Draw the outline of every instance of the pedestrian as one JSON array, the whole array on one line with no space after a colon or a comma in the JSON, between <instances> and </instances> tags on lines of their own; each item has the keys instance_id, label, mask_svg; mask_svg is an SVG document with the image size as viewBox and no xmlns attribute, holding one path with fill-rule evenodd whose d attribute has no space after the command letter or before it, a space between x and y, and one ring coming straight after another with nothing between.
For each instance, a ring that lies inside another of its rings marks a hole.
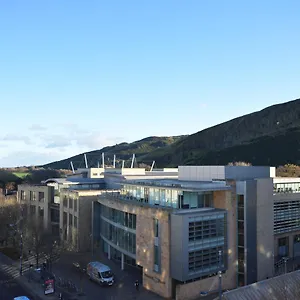
<instances>
[{"instance_id":1,"label":"pedestrian","mask_svg":"<svg viewBox=\"0 0 300 300\"><path fill-rule=\"evenodd\" d=\"M135 284L136 290L139 291L139 281L137 280L136 279Z\"/></svg>"}]
</instances>

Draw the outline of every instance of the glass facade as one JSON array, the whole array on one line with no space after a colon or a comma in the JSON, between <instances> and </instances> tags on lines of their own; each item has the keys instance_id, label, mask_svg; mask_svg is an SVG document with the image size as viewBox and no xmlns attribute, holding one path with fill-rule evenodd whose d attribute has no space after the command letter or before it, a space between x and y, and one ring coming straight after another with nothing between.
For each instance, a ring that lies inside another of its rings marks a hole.
<instances>
[{"instance_id":1,"label":"glass facade","mask_svg":"<svg viewBox=\"0 0 300 300\"><path fill-rule=\"evenodd\" d=\"M300 230L300 202L299 200L297 201L289 201L275 202L274 205L274 233L276 234L293 231Z\"/></svg>"},{"instance_id":2,"label":"glass facade","mask_svg":"<svg viewBox=\"0 0 300 300\"><path fill-rule=\"evenodd\" d=\"M202 275L215 273L226 268L226 254L227 244L226 221L226 213L221 213L217 214L208 214L204 216L195 217L193 222L189 222L189 241L188 246L189 250L188 257L188 267L189 273L196 273Z\"/></svg>"},{"instance_id":3,"label":"glass facade","mask_svg":"<svg viewBox=\"0 0 300 300\"><path fill-rule=\"evenodd\" d=\"M300 193L300 182L289 182L285 183L274 183L273 188L273 192L274 194L289 193Z\"/></svg>"},{"instance_id":4,"label":"glass facade","mask_svg":"<svg viewBox=\"0 0 300 300\"><path fill-rule=\"evenodd\" d=\"M100 223L100 232L101 236L120 248L134 255L135 255L136 251L136 236L135 232L136 226L136 215L111 208L101 204L100 209L101 214Z\"/></svg>"},{"instance_id":5,"label":"glass facade","mask_svg":"<svg viewBox=\"0 0 300 300\"><path fill-rule=\"evenodd\" d=\"M121 196L130 200L136 200L140 202L148 203L152 205L158 205L176 208L178 208L178 190L172 189L152 187L148 187L132 185L123 185L121 192Z\"/></svg>"}]
</instances>

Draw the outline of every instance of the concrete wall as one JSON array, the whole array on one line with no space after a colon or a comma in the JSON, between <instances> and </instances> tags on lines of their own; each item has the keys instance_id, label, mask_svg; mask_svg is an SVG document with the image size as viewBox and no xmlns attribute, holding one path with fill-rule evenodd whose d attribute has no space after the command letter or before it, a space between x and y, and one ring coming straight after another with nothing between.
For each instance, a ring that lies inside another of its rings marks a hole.
<instances>
[{"instance_id":1,"label":"concrete wall","mask_svg":"<svg viewBox=\"0 0 300 300\"><path fill-rule=\"evenodd\" d=\"M143 286L148 289L166 298L170 298L172 291L172 281L170 275L170 232L169 211L171 210L160 208L154 208L143 204L128 202L107 197L106 199L100 199L99 202L104 205L114 208L118 210L131 213L136 215L136 263L143 267ZM160 242L161 256L161 269L159 273L154 271L154 230L153 221L155 218L159 220L160 236L162 237Z\"/></svg>"},{"instance_id":2,"label":"concrete wall","mask_svg":"<svg viewBox=\"0 0 300 300\"><path fill-rule=\"evenodd\" d=\"M259 281L273 276L274 264L273 258L274 252L274 237L273 232L274 224L273 201L273 179L258 179L257 182L257 280Z\"/></svg>"},{"instance_id":3,"label":"concrete wall","mask_svg":"<svg viewBox=\"0 0 300 300\"><path fill-rule=\"evenodd\" d=\"M253 166L179 166L179 180L205 181L210 181L214 179L225 180L244 180L258 178L266 178L275 177L275 167Z\"/></svg>"}]
</instances>

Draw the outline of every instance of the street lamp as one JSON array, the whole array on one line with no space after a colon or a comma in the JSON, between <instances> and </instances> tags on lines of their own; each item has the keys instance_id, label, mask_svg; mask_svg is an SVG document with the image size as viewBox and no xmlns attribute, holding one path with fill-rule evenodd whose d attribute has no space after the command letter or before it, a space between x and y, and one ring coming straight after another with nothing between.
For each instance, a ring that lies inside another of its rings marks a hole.
<instances>
[{"instance_id":1,"label":"street lamp","mask_svg":"<svg viewBox=\"0 0 300 300\"><path fill-rule=\"evenodd\" d=\"M287 262L289 258L288 257L284 257L283 259L285 268L285 275L287 272Z\"/></svg>"},{"instance_id":2,"label":"street lamp","mask_svg":"<svg viewBox=\"0 0 300 300\"><path fill-rule=\"evenodd\" d=\"M219 250L219 266L220 270L218 271L219 283L219 300L222 300L222 272L221 268L222 264L221 263L222 252L223 251Z\"/></svg>"}]
</instances>

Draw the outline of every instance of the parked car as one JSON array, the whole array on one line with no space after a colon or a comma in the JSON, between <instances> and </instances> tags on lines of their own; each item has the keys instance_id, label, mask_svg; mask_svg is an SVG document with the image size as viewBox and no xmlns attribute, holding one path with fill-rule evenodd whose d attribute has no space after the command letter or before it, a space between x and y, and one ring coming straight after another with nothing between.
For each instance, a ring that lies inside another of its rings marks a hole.
<instances>
[{"instance_id":1,"label":"parked car","mask_svg":"<svg viewBox=\"0 0 300 300\"><path fill-rule=\"evenodd\" d=\"M92 280L102 285L105 285L112 286L114 282L114 276L109 266L107 266L99 262L95 261L96 262L92 262L88 263L87 268L87 274L90 280Z\"/></svg>"}]
</instances>

